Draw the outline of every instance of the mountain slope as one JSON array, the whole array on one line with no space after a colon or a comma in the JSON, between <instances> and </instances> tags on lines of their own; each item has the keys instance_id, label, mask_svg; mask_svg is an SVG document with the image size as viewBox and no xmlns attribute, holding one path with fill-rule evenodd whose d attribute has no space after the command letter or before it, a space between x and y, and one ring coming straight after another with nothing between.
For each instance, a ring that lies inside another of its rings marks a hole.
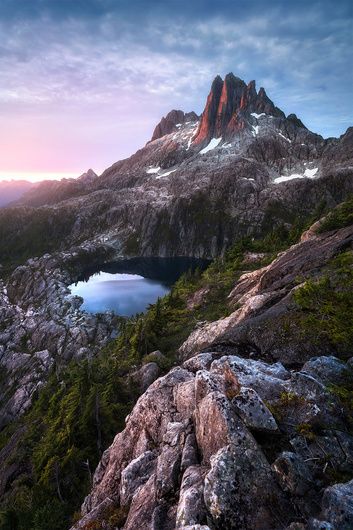
<instances>
[{"instance_id":1,"label":"mountain slope","mask_svg":"<svg viewBox=\"0 0 353 530\"><path fill-rule=\"evenodd\" d=\"M66 369L57 370L26 415L3 431L9 439L0 453L0 465L3 471L0 487L2 510L29 529L34 516L44 529L49 520L54 528L68 528L71 516L90 489L90 473L116 432L120 432L97 468L91 493L83 508L84 517L77 527L138 528L175 528L176 517L181 527L189 522L212 523L215 529L233 528L231 521L242 522L242 528L254 528L253 504L262 506L263 529L285 528L292 522L302 523L307 530L306 522L312 517L331 517L334 507L328 488L351 479L352 434L349 419L351 412L351 361L344 361L352 355L352 204L351 200L303 235L302 242L286 249L286 240L269 238L263 241L243 240L202 274L180 279L171 294L122 329L119 337L99 356L87 360L74 358ZM182 353L189 360L149 387L125 422L134 400L170 363L181 364L183 359L175 359L175 352L183 342ZM23 278L19 269L13 291L20 306L31 302L27 291L28 275ZM194 328L204 335L202 354L193 348L195 335L185 340ZM279 318L278 306L296 326L296 341L288 332L288 322ZM57 263L48 255L45 263L55 271L53 282L59 282ZM220 335L220 317L232 317L226 334ZM264 314L266 318L267 335L256 327ZM212 491L216 494L219 511L211 502ZM224 454L229 473L222 475ZM32 265L34 275L41 265L39 260ZM239 440L243 458L235 452ZM233 465L235 456L240 465L238 473ZM189 486L196 494L189 503ZM239 477L237 493L231 487ZM229 455L223 446L229 443L231 451ZM244 503L233 502L237 494ZM218 449L222 451L222 459L217 461ZM212 489L205 487L212 477ZM75 318L69 307L67 317ZM288 478L283 471L290 465ZM149 355L156 347L162 351Z\"/></svg>"}]
</instances>

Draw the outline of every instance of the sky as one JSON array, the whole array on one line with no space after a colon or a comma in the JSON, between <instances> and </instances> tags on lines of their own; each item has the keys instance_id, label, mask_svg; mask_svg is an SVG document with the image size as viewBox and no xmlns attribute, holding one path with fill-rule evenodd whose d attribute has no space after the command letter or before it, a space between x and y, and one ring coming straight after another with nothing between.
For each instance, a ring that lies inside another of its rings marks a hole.
<instances>
[{"instance_id":1,"label":"sky","mask_svg":"<svg viewBox=\"0 0 353 530\"><path fill-rule=\"evenodd\" d=\"M264 86L270 98L286 113L296 113L309 128L325 137L341 135L353 122L353 59L353 3L349 0L296 0L55 0L0 0L0 178L28 178L32 180L48 177L77 176L92 167L98 174L117 160L129 156L148 141L161 117L174 108L201 113L213 78L231 72L247 81L255 79L258 87Z\"/></svg>"}]
</instances>

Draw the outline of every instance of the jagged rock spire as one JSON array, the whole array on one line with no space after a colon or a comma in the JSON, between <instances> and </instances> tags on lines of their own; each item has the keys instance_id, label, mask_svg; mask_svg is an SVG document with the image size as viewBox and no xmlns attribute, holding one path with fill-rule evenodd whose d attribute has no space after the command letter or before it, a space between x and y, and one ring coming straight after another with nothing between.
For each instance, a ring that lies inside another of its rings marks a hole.
<instances>
[{"instance_id":1,"label":"jagged rock spire","mask_svg":"<svg viewBox=\"0 0 353 530\"><path fill-rule=\"evenodd\" d=\"M156 127L153 133L151 141L155 140L162 137L167 134L169 134L177 129L176 125L185 123L187 121L194 121L198 119L197 113L193 112L185 113L181 110L172 110L166 115L168 116L163 117Z\"/></svg>"},{"instance_id":2,"label":"jagged rock spire","mask_svg":"<svg viewBox=\"0 0 353 530\"><path fill-rule=\"evenodd\" d=\"M218 75L213 81L201 119L200 125L194 143L200 143L212 137L227 136L245 127L245 118L252 112L260 113L264 112L273 116L285 118L284 113L274 105L265 92L264 88L260 88L259 93L256 92L255 81L251 81L248 85L241 79L230 73L225 76L224 80Z\"/></svg>"}]
</instances>

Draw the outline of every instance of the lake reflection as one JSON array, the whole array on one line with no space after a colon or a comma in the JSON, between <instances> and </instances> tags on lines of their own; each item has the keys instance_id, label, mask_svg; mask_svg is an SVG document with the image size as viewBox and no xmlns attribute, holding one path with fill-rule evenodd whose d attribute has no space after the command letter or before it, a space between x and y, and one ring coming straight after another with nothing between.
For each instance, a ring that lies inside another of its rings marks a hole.
<instances>
[{"instance_id":1,"label":"lake reflection","mask_svg":"<svg viewBox=\"0 0 353 530\"><path fill-rule=\"evenodd\" d=\"M136 274L127 274L100 272L90 277L88 281L79 281L77 284L70 286L72 294L81 296L84 300L82 309L92 313L97 313L112 310L117 314L124 316L130 316L145 311L149 304L154 303L158 298L163 296L169 292L170 288L165 284L159 281L148 279Z\"/></svg>"},{"instance_id":2,"label":"lake reflection","mask_svg":"<svg viewBox=\"0 0 353 530\"><path fill-rule=\"evenodd\" d=\"M203 271L210 261L200 259L183 257L163 258L150 258L133 258L106 263L99 268L87 267L77 283L70 286L71 293L80 296L85 300L81 308L92 313L112 311L121 316L131 316L137 313L144 312L149 305L155 303L159 297L162 297L170 291L171 287L184 272L198 268Z\"/></svg>"}]
</instances>

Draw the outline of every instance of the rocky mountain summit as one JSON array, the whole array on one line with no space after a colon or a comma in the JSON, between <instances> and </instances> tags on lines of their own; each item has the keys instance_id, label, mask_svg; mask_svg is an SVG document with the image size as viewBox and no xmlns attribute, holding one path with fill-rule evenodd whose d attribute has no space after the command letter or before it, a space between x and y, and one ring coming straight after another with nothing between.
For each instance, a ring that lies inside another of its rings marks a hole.
<instances>
[{"instance_id":1,"label":"rocky mountain summit","mask_svg":"<svg viewBox=\"0 0 353 530\"><path fill-rule=\"evenodd\" d=\"M309 131L294 114L287 116L273 104L262 88L257 92L254 81L248 84L229 73L222 82L219 76L214 81L201 118L194 113L170 112L157 126L150 142L129 158L115 163L100 176L41 185L21 200L21 206L1 212L0 255L15 254L22 238L39 224L50 240L37 243L33 251L39 255L53 249L66 248L86 241L102 243L113 249L117 256L190 256L211 258L223 253L235 239L248 235L260 236L273 226L290 225L296 217L315 212L323 201L329 208L334 206L352 193L353 137L351 128L338 139L325 139ZM25 223L26 230L18 232L16 223ZM56 234L59 221L61 237Z\"/></svg>"},{"instance_id":2,"label":"rocky mountain summit","mask_svg":"<svg viewBox=\"0 0 353 530\"><path fill-rule=\"evenodd\" d=\"M244 81L230 73L226 76L224 80L218 75L213 82L195 139L196 144L215 137L231 138L235 133L245 128L247 124L247 118L251 116L255 118L265 116L270 116L285 119L285 115L281 110L274 106L273 102L269 99L263 87L262 86L257 94L255 86L255 81L251 81L247 86ZM295 125L306 128L299 121ZM294 120L291 115L288 120Z\"/></svg>"},{"instance_id":3,"label":"rocky mountain summit","mask_svg":"<svg viewBox=\"0 0 353 530\"><path fill-rule=\"evenodd\" d=\"M185 113L180 110L173 110L168 113L166 117L163 117L160 123L156 127L153 133L151 141L153 141L166 135L177 131L182 125L197 121L198 117L195 112Z\"/></svg>"}]
</instances>

